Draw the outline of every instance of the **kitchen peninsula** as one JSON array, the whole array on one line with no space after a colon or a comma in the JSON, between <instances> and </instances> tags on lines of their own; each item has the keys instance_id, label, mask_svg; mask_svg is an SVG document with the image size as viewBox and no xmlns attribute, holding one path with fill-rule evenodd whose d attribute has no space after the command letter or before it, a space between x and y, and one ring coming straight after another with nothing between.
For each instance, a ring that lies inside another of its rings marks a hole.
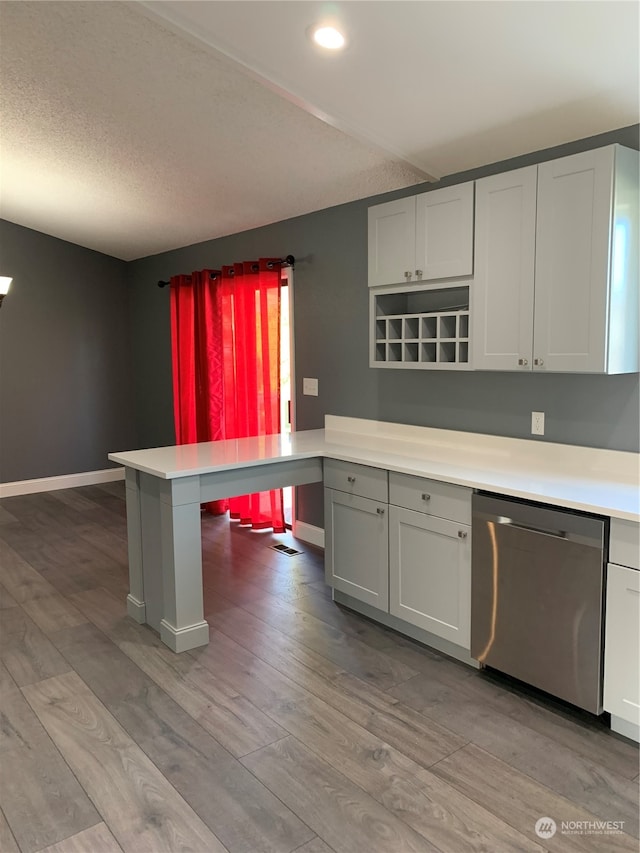
<instances>
[{"instance_id":1,"label":"kitchen peninsula","mask_svg":"<svg viewBox=\"0 0 640 853\"><path fill-rule=\"evenodd\" d=\"M200 520L201 502L274 488L318 482L323 480L323 460L331 459L541 502L561 507L600 514L624 522L640 522L640 502L638 454L417 427L327 415L324 430L301 431L289 437L271 436L109 454L110 460L126 468L130 579L128 612L138 623L146 622L159 631L164 642L177 653L208 643L208 625L203 619Z\"/></svg>"}]
</instances>

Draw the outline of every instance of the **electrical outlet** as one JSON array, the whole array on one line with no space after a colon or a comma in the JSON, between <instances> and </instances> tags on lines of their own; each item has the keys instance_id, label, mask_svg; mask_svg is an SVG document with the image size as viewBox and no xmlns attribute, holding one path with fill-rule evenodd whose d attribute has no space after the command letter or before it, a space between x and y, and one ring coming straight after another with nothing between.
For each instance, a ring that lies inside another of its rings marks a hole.
<instances>
[{"instance_id":1,"label":"electrical outlet","mask_svg":"<svg viewBox=\"0 0 640 853\"><path fill-rule=\"evenodd\" d=\"M303 378L303 395L314 396L318 396L318 378Z\"/></svg>"},{"instance_id":2,"label":"electrical outlet","mask_svg":"<svg viewBox=\"0 0 640 853\"><path fill-rule=\"evenodd\" d=\"M531 421L531 434L536 435L544 435L545 429L545 416L544 412L532 412Z\"/></svg>"}]
</instances>

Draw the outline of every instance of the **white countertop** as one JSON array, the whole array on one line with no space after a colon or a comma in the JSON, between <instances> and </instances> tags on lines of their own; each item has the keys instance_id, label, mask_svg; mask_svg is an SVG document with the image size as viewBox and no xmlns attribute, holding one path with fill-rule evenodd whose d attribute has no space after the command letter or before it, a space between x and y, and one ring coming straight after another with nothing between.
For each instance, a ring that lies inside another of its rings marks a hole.
<instances>
[{"instance_id":1,"label":"white countertop","mask_svg":"<svg viewBox=\"0 0 640 853\"><path fill-rule=\"evenodd\" d=\"M149 449L109 454L110 461L165 479L171 479L295 459L325 457L358 463L498 493L638 522L640 518L640 456L635 453L555 444L540 441L516 439L331 416L327 416L324 430L299 431L289 437L269 436Z\"/></svg>"}]
</instances>

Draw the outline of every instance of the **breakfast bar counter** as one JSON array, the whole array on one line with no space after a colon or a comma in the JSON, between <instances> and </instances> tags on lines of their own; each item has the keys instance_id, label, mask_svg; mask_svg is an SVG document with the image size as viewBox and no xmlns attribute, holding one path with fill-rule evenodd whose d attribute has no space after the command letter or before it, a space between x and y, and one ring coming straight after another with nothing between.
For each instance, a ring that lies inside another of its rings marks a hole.
<instances>
[{"instance_id":1,"label":"breakfast bar counter","mask_svg":"<svg viewBox=\"0 0 640 853\"><path fill-rule=\"evenodd\" d=\"M355 419L327 415L324 430L301 431L288 436L268 436L112 453L108 459L125 467L130 585L127 605L129 614L138 622L150 624L176 653L207 644L209 627L203 617L200 507L203 502L277 488L323 481L323 459L329 458L418 476L633 522L640 522L640 499L638 454Z\"/></svg>"}]
</instances>

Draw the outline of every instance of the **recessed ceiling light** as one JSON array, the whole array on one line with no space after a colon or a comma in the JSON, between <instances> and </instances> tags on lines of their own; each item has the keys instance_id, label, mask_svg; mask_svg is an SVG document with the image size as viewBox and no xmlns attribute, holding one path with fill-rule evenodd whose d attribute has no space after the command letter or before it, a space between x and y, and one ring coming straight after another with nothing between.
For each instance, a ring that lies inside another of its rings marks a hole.
<instances>
[{"instance_id":1,"label":"recessed ceiling light","mask_svg":"<svg viewBox=\"0 0 640 853\"><path fill-rule=\"evenodd\" d=\"M324 48L330 50L339 50L345 46L346 40L343 34L333 26L321 25L312 30L312 37L315 43Z\"/></svg>"}]
</instances>

